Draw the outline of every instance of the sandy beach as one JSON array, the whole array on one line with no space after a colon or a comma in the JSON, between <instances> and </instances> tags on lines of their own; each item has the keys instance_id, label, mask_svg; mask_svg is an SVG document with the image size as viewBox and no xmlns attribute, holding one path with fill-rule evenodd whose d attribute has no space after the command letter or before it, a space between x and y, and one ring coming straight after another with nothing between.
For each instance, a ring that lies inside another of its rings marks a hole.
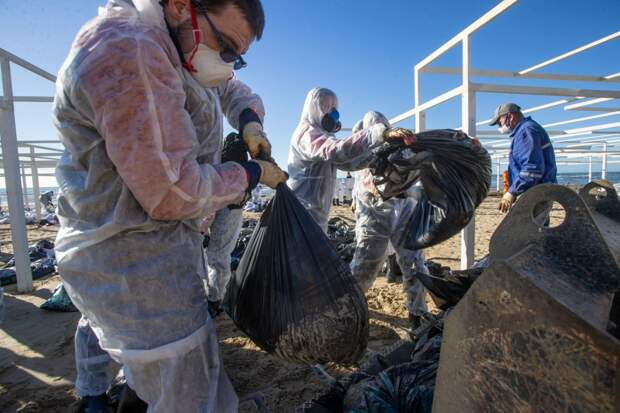
<instances>
[{"instance_id":1,"label":"sandy beach","mask_svg":"<svg viewBox=\"0 0 620 413\"><path fill-rule=\"evenodd\" d=\"M4 322L0 327L0 412L65 412L68 405L76 399L72 384L75 378L73 336L79 313L51 313L38 308L51 294L60 280L58 274L34 281L35 292L23 295L17 294L15 285L5 287L6 312ZM216 318L219 341L226 369L241 401L259 391L264 397L268 408L275 412L290 412L327 387L310 366L287 363L263 352L238 330L225 314ZM406 335L407 314L400 285L387 284L385 277L379 277L367 295L371 315L369 350L380 351ZM490 237L503 218L496 208L498 197L488 197L476 212L476 260L487 254ZM426 251L426 258L457 269L460 261L460 234ZM52 227L37 229L31 226L28 237L32 241L44 238L53 239L55 234ZM10 252L10 228L3 225L0 229L1 252ZM328 372L337 377L348 374L352 369L334 365L327 368ZM353 222L353 215L347 207L334 207L333 216L342 216ZM253 403L246 401L240 405L240 412L257 411Z\"/></svg>"}]
</instances>

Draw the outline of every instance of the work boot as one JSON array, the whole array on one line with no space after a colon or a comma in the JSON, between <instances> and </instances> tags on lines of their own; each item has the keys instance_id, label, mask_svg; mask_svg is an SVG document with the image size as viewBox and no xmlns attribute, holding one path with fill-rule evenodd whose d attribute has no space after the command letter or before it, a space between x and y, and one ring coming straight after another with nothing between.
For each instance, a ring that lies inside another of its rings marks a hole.
<instances>
[{"instance_id":1,"label":"work boot","mask_svg":"<svg viewBox=\"0 0 620 413\"><path fill-rule=\"evenodd\" d=\"M111 409L109 408L107 395L105 393L95 396L86 396L81 398L75 402L71 405L69 411L72 413L111 413Z\"/></svg>"}]
</instances>

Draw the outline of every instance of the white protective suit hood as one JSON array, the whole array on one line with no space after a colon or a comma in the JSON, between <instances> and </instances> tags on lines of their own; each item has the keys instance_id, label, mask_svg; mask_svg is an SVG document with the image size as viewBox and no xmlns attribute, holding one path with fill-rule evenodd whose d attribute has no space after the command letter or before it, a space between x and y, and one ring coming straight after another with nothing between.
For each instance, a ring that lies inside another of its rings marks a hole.
<instances>
[{"instance_id":1,"label":"white protective suit hood","mask_svg":"<svg viewBox=\"0 0 620 413\"><path fill-rule=\"evenodd\" d=\"M322 117L333 109L338 107L338 99L334 92L325 88L313 88L307 95L299 124L292 136L288 160L289 186L300 201L322 228L326 231L329 214L336 184L337 169L345 171L354 171L364 168L370 158L372 148L382 143L386 126L379 124L367 129L362 129L351 135L342 139L336 138L335 134L325 131L321 126Z\"/></svg>"},{"instance_id":2,"label":"white protective suit hood","mask_svg":"<svg viewBox=\"0 0 620 413\"><path fill-rule=\"evenodd\" d=\"M145 23L149 23L156 26L166 29L166 26L164 12L159 0L132 0L133 4L140 14L141 18Z\"/></svg>"},{"instance_id":3,"label":"white protective suit hood","mask_svg":"<svg viewBox=\"0 0 620 413\"><path fill-rule=\"evenodd\" d=\"M338 107L338 99L335 93L329 89L325 88L313 88L307 94L300 121L300 126L305 123L318 128L321 128L321 121L324 115L333 109Z\"/></svg>"}]
</instances>

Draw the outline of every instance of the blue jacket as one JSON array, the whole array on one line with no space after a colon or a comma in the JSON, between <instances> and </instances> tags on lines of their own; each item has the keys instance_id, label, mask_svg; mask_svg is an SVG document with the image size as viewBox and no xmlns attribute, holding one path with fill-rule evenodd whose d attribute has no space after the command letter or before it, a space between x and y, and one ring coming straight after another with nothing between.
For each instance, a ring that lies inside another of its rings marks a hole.
<instances>
[{"instance_id":1,"label":"blue jacket","mask_svg":"<svg viewBox=\"0 0 620 413\"><path fill-rule=\"evenodd\" d=\"M529 117L526 117L519 122L510 136L512 140L509 158L509 168L510 186L508 192L516 196L521 194L533 186L542 183L557 183L556 174L557 170L553 146L547 133L543 127Z\"/></svg>"}]
</instances>

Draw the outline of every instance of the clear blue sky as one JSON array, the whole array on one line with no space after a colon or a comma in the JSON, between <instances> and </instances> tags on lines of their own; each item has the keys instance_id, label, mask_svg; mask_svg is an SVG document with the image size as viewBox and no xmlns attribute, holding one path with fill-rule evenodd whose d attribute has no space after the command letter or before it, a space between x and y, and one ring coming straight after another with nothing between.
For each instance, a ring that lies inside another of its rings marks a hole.
<instances>
[{"instance_id":1,"label":"clear blue sky","mask_svg":"<svg viewBox=\"0 0 620 413\"><path fill-rule=\"evenodd\" d=\"M297 123L306 93L313 86L326 86L336 91L340 99L340 110L344 126L350 126L368 110L377 109L391 117L413 107L413 68L415 64L496 4L497 0L385 0L381 1L359 0L263 0L267 23L263 39L255 44L247 55L248 66L237 75L263 97L267 109L266 130L273 144L276 160L285 167L290 136ZM620 0L521 0L516 6L477 33L472 40L473 66L487 69L520 70L614 32L620 29ZM96 13L103 0L0 0L0 47L28 60L53 73L58 71L80 26ZM606 75L620 71L620 39L543 70L541 72ZM17 104L18 135L20 139L50 139L56 135L51 122L49 104ZM556 99L489 94L479 97L477 108L478 119L487 119L497 104L510 99L527 106ZM428 128L460 127L460 102L455 100L441 108L428 112ZM53 94L53 85L14 69L16 95L36 95ZM425 75L423 97L427 99L458 85L458 78L440 75ZM536 113L533 117L542 123L557 121L562 113L560 109ZM460 48L456 48L435 64L456 66L460 64ZM562 86L600 88L602 85L564 82ZM610 117L596 123L616 122L619 117ZM589 112L576 112L575 117L586 116ZM520 84L542 85L546 82L530 82ZM570 127L588 126L587 122Z\"/></svg>"}]
</instances>

